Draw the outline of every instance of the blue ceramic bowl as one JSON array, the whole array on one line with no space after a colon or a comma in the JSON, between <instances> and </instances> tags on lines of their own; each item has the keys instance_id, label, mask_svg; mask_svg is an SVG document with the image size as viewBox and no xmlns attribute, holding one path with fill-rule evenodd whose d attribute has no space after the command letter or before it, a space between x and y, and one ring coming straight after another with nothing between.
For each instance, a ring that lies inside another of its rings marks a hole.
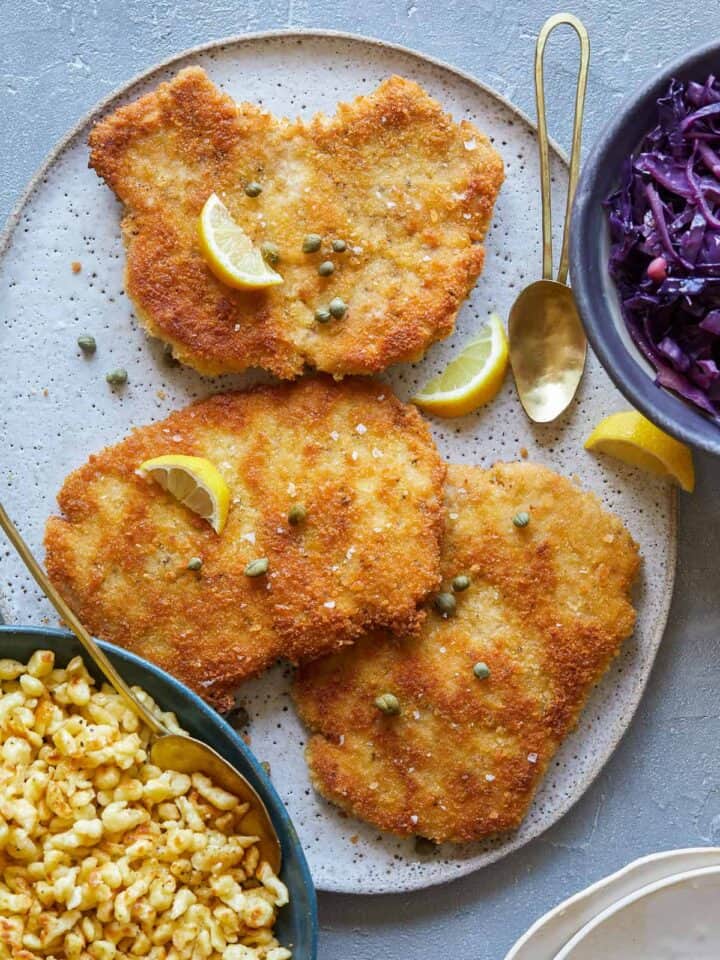
<instances>
[{"instance_id":1,"label":"blue ceramic bowl","mask_svg":"<svg viewBox=\"0 0 720 960\"><path fill-rule=\"evenodd\" d=\"M196 695L164 671L129 652L106 643L100 644L128 683L141 686L166 710L172 710L185 730L213 747L247 777L264 801L281 842L283 863L281 877L290 892L290 903L279 911L276 933L280 942L292 949L294 960L316 960L318 923L315 890L298 837L283 804L264 771L242 740L225 721ZM40 648L54 651L59 664L64 665L74 656L84 654L75 636L57 629L0 625L0 657L7 657L26 662L33 651ZM85 656L89 671L97 678L101 675Z\"/></svg>"},{"instance_id":2,"label":"blue ceramic bowl","mask_svg":"<svg viewBox=\"0 0 720 960\"><path fill-rule=\"evenodd\" d=\"M593 148L581 172L573 208L570 247L570 269L573 289L589 341L612 380L632 405L665 431L690 444L714 454L720 454L720 425L688 402L654 383L654 371L633 344L626 330L614 284L608 272L609 232L602 201L617 188L623 160L636 149L643 138L656 124L656 99L665 93L672 78L703 81L709 73L720 73L720 44L715 42L674 62L635 95L627 98L617 109L615 117Z\"/></svg>"}]
</instances>

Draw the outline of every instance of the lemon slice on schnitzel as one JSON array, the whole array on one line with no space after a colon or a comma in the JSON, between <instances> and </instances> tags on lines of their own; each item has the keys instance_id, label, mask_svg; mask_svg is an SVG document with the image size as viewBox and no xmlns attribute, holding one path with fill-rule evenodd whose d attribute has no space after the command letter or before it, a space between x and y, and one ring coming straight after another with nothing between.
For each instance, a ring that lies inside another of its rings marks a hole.
<instances>
[{"instance_id":1,"label":"lemon slice on schnitzel","mask_svg":"<svg viewBox=\"0 0 720 960\"><path fill-rule=\"evenodd\" d=\"M508 343L502 320L494 313L477 339L472 342L451 362L441 374L429 382L412 400L415 404L425 410L446 417L462 416L493 399L501 388L508 362Z\"/></svg>"},{"instance_id":2,"label":"lemon slice on schnitzel","mask_svg":"<svg viewBox=\"0 0 720 960\"><path fill-rule=\"evenodd\" d=\"M695 483L692 453L688 447L665 433L636 411L625 411L608 416L597 425L585 442L585 448L591 451L607 454L625 463L655 474L672 477L685 492L693 492Z\"/></svg>"},{"instance_id":3,"label":"lemon slice on schnitzel","mask_svg":"<svg viewBox=\"0 0 720 960\"><path fill-rule=\"evenodd\" d=\"M179 455L164 455L144 461L138 468L138 474L153 480L191 510L208 521L217 534L221 533L226 523L230 501L230 492L226 482L213 463L202 457Z\"/></svg>"},{"instance_id":4,"label":"lemon slice on schnitzel","mask_svg":"<svg viewBox=\"0 0 720 960\"><path fill-rule=\"evenodd\" d=\"M199 223L199 236L201 251L210 268L217 277L229 286L242 289L257 289L283 284L283 278L269 266L258 249L254 247L246 233L232 218L227 208L214 192L206 202L201 213Z\"/></svg>"}]
</instances>

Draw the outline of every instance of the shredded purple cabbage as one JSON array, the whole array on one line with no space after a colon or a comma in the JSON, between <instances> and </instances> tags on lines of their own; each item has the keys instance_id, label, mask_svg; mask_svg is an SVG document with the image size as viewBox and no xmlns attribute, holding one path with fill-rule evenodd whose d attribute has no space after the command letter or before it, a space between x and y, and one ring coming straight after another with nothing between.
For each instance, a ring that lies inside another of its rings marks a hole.
<instances>
[{"instance_id":1,"label":"shredded purple cabbage","mask_svg":"<svg viewBox=\"0 0 720 960\"><path fill-rule=\"evenodd\" d=\"M610 272L617 286L627 327L635 343L657 372L656 383L673 390L720 421L720 83L711 74L704 84L672 81L666 95L657 100L658 124L644 139L638 152L627 160L622 172L620 189L605 201L611 232Z\"/></svg>"}]
</instances>

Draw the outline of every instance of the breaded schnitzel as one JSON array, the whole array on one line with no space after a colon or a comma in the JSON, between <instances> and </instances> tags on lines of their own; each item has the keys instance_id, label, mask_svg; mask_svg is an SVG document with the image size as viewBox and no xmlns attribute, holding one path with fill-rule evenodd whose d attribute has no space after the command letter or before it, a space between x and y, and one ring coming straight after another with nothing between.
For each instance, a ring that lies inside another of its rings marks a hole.
<instances>
[{"instance_id":1,"label":"breaded schnitzel","mask_svg":"<svg viewBox=\"0 0 720 960\"><path fill-rule=\"evenodd\" d=\"M445 470L424 421L413 407L400 403L385 385L351 378L339 385L324 377L287 385L258 387L247 392L220 394L171 414L166 420L136 430L120 443L105 449L68 477L57 499L63 515L49 518L45 537L48 573L90 631L160 664L218 707L228 706L236 683L265 669L279 657L310 658L350 642L371 626L416 630L426 613L417 607L439 581L439 545L443 521L442 490ZM170 452L205 457L217 467L230 488L232 501L227 523L221 534L136 470L143 460ZM269 559L267 576L246 577L246 564L257 558ZM307 518L297 526L289 522L290 508L302 503ZM187 569L191 557L203 561L199 573Z\"/></svg>"},{"instance_id":2,"label":"breaded schnitzel","mask_svg":"<svg viewBox=\"0 0 720 960\"><path fill-rule=\"evenodd\" d=\"M471 585L454 595L456 613L446 616L434 610L417 638L379 635L363 639L349 649L300 668L293 692L301 716L313 732L306 752L314 785L326 798L356 816L393 833L419 835L437 841L467 842L519 826L553 754L576 722L587 697L633 628L635 615L628 594L639 564L637 547L618 519L601 509L597 499L545 467L516 462L491 468L449 467L447 493L448 527L443 549L443 592L457 575L467 575Z\"/></svg>"},{"instance_id":3,"label":"breaded schnitzel","mask_svg":"<svg viewBox=\"0 0 720 960\"><path fill-rule=\"evenodd\" d=\"M418 84L396 76L384 81L374 93L339 106L335 116L316 115L309 123L276 118L249 103L237 104L212 84L201 68L188 68L154 91L98 122L90 135L91 165L124 203L123 233L127 250L126 287L141 320L151 334L169 342L177 358L207 375L262 367L285 379L299 376L306 364L337 377L381 371L392 363L418 358L430 344L451 334L458 309L483 268L484 239L503 177L503 163L486 138L467 121L455 123ZM229 288L216 278L201 255L198 240L198 216L211 193L217 193L254 243L274 242L280 258L275 269L284 277L283 285L255 293ZM318 324L314 312L340 297L348 307L343 318ZM303 253L304 238L312 234L323 240L319 250ZM318 266L327 259L335 265L331 276L319 276ZM258 183L260 195L246 196L245 186ZM343 252L333 250L332 240L346 244Z\"/></svg>"}]
</instances>

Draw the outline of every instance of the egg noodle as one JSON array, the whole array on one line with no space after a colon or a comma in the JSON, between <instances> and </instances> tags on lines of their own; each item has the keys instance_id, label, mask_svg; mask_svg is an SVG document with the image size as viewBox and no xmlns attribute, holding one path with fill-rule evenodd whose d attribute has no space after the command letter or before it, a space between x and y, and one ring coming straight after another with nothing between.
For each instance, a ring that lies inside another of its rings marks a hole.
<instances>
[{"instance_id":1,"label":"egg noodle","mask_svg":"<svg viewBox=\"0 0 720 960\"><path fill-rule=\"evenodd\" d=\"M38 649L26 664L4 659L0 667L0 958L102 960L143 957L153 960L289 960L291 952L278 944L273 931L278 908L288 902L288 890L260 855L256 837L241 835L239 825L249 807L202 775L163 771L147 761L149 731L109 685L98 689L79 656L64 669L55 668L53 652ZM162 713L146 692L134 687L134 692L173 732L181 732L173 713Z\"/></svg>"}]
</instances>

